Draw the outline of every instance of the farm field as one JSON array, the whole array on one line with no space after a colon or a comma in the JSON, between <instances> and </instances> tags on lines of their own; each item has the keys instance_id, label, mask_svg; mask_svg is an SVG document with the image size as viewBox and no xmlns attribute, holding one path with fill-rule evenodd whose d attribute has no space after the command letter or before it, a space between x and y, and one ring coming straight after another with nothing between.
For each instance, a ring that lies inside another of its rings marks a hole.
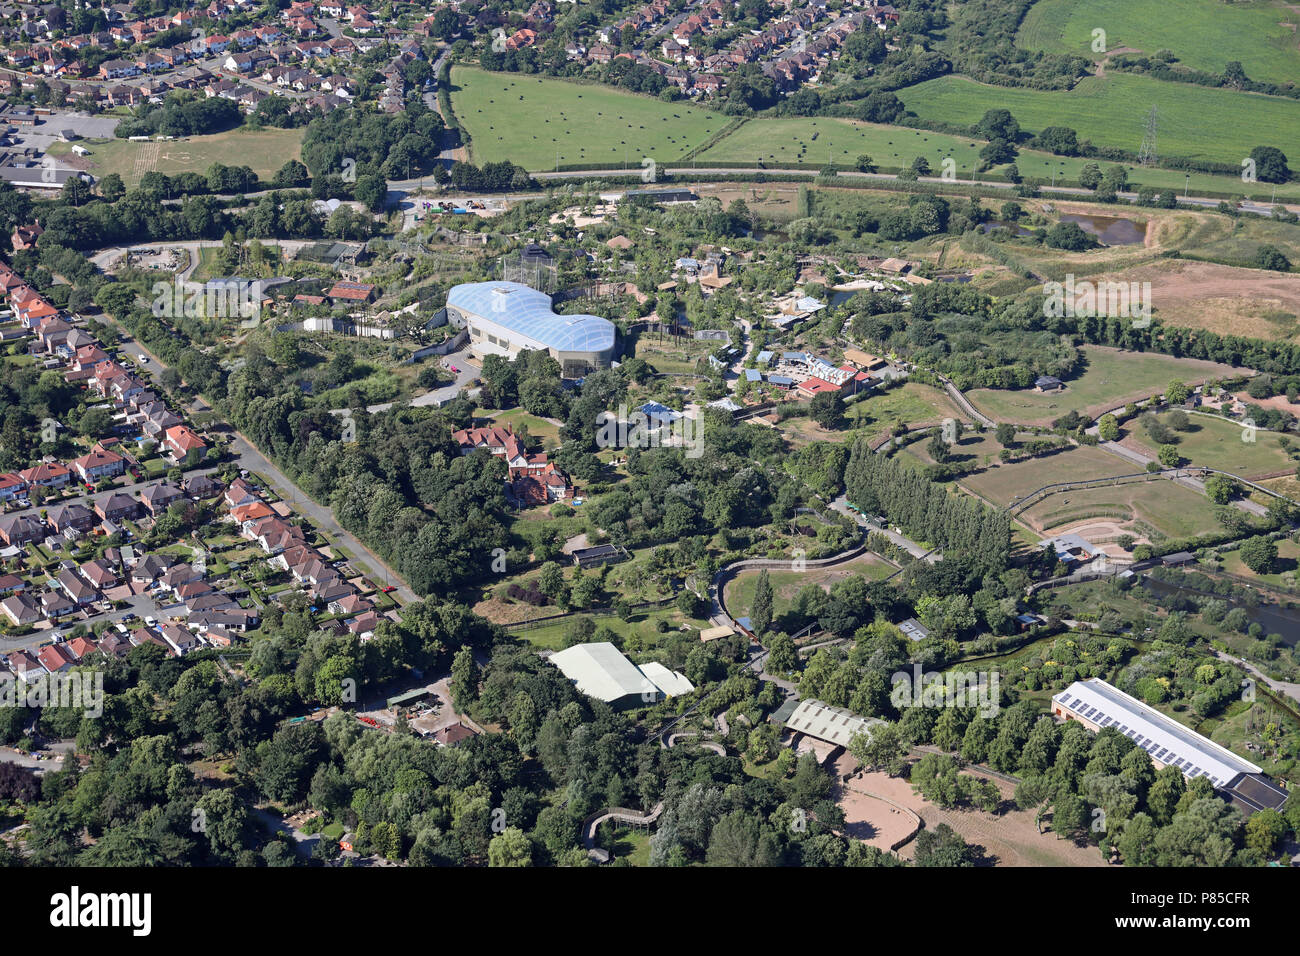
<instances>
[{"instance_id":1,"label":"farm field","mask_svg":"<svg viewBox=\"0 0 1300 956\"><path fill-rule=\"evenodd\" d=\"M1212 415L1194 414L1190 416L1191 431L1179 432L1178 450L1183 457L1194 464L1227 471L1247 478L1294 471L1294 464L1279 444L1280 434L1257 429L1254 441L1243 441L1244 431L1238 424ZM1121 442L1154 457L1158 446L1135 419L1124 424ZM1167 414L1159 419L1167 422Z\"/></svg>"},{"instance_id":2,"label":"farm field","mask_svg":"<svg viewBox=\"0 0 1300 956\"><path fill-rule=\"evenodd\" d=\"M1159 116L1159 146L1160 154L1236 164L1257 145L1286 145L1300 141L1300 101L1166 82L1142 76L1110 74L1104 77L1085 77L1068 93L988 86L956 75L941 77L898 91L907 108L925 119L967 126L977 123L987 109L995 105L1009 109L1027 132L1036 133L1051 125L1070 126L1095 145L1137 151L1142 141L1148 112L1155 105ZM1206 124L1206 116L1232 116L1233 122Z\"/></svg>"},{"instance_id":3,"label":"farm field","mask_svg":"<svg viewBox=\"0 0 1300 956\"><path fill-rule=\"evenodd\" d=\"M796 595L804 587L814 583L827 590L836 582L855 575L860 575L870 580L879 580L893 573L896 568L878 556L869 553L850 562L825 569L810 568L802 572L787 570L769 569L768 573L773 592L773 617L778 620L789 609ZM724 591L724 602L733 617L749 616L754 594L760 572L756 570L743 572L726 583Z\"/></svg>"},{"instance_id":4,"label":"farm field","mask_svg":"<svg viewBox=\"0 0 1300 956\"><path fill-rule=\"evenodd\" d=\"M750 165L761 162L770 166L801 163L823 166L832 161L842 170L852 170L859 155L868 154L885 174L909 165L918 155L927 158L935 177L941 174L944 159L953 158L957 179L1005 179L1006 166L995 167L991 174L977 174L978 152L987 143L983 139L845 119L825 118L753 119L721 139L698 156L701 161ZM1237 177L1192 172L1190 179L1184 171L1126 165L1133 183L1155 187L1234 195L1247 192L1271 197L1272 187L1248 186ZM1021 149L1014 162L1023 178L1040 178L1049 183L1076 183L1085 164L1096 162L1105 167L1114 163L1082 157L1065 157L1038 150ZM1278 198L1300 198L1300 187L1294 184L1278 188Z\"/></svg>"},{"instance_id":5,"label":"farm field","mask_svg":"<svg viewBox=\"0 0 1300 956\"><path fill-rule=\"evenodd\" d=\"M167 142L130 142L124 139L88 140L80 143L90 150L85 169L98 178L113 173L119 174L128 187L135 186L146 172L156 171L171 175L187 172L204 174L213 163L251 167L261 178L268 178L291 160L301 158L302 129L288 130L266 128L259 130L237 129L208 136L194 136ZM72 144L53 143L48 151L53 155L68 155Z\"/></svg>"},{"instance_id":6,"label":"farm field","mask_svg":"<svg viewBox=\"0 0 1300 956\"><path fill-rule=\"evenodd\" d=\"M671 103L606 87L520 74L496 73L458 65L451 73L453 111L470 137L471 158L477 163L509 160L532 171L552 169L557 165L627 163L630 170L639 171L644 156L663 163L678 159L727 125L730 118L683 103Z\"/></svg>"},{"instance_id":7,"label":"farm field","mask_svg":"<svg viewBox=\"0 0 1300 956\"><path fill-rule=\"evenodd\" d=\"M1040 394L1031 389L1013 390L976 389L967 393L968 397L980 410L996 419L1034 425L1044 425L1074 409L1088 417L1094 417L1104 411L1163 390L1171 380L1178 379L1190 384L1241 373L1226 365L1200 360L1180 358L1154 353L1127 352L1103 346L1084 346L1087 366L1083 374L1066 382L1064 391Z\"/></svg>"},{"instance_id":8,"label":"farm field","mask_svg":"<svg viewBox=\"0 0 1300 956\"><path fill-rule=\"evenodd\" d=\"M771 165L802 163L823 166L829 163L851 169L859 155L867 154L886 171L893 171L911 164L916 156L926 156L938 176L940 164L945 157L954 158L958 172L973 170L985 141L975 137L960 136L845 119L823 118L784 118L751 120L700 154L699 160L753 165L760 162Z\"/></svg>"},{"instance_id":9,"label":"farm field","mask_svg":"<svg viewBox=\"0 0 1300 956\"><path fill-rule=\"evenodd\" d=\"M1278 83L1293 81L1300 72L1300 51L1294 30L1282 25L1284 21L1295 22L1294 9L1272 0L1226 4L1213 0L1179 0L1177 16L1168 16L1169 5L1156 0L1040 0L1030 8L1020 28L1016 43L1027 49L1052 53L1065 53L1100 60L1106 55L1092 51L1093 29L1104 27L1106 48L1112 51L1124 47L1150 55L1167 48L1178 57L1177 65L1216 74L1221 72L1228 61L1239 60L1250 79Z\"/></svg>"}]
</instances>

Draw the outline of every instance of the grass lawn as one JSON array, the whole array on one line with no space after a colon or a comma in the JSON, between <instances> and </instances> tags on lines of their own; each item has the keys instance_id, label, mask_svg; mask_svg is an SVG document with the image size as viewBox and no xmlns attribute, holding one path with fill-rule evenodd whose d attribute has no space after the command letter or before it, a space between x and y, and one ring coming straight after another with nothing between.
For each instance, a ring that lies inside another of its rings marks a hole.
<instances>
[{"instance_id":1,"label":"grass lawn","mask_svg":"<svg viewBox=\"0 0 1300 956\"><path fill-rule=\"evenodd\" d=\"M1228 61L1239 60L1250 79L1276 83L1293 82L1300 73L1300 56L1294 31L1281 25L1283 21L1294 22L1294 7L1289 12L1283 3L1270 0L1225 4L1215 0L1179 0L1176 17L1166 15L1170 8L1159 0L1040 0L1030 8L1021 25L1017 44L1030 50L1068 54L1101 60L1105 54L1092 51L1093 29L1105 28L1107 50L1128 47L1152 55L1165 48L1177 55L1178 65L1218 75Z\"/></svg>"},{"instance_id":2,"label":"grass lawn","mask_svg":"<svg viewBox=\"0 0 1300 956\"><path fill-rule=\"evenodd\" d=\"M986 465L996 461L1003 447L996 439L992 430L988 430L983 433L965 431L958 442L950 448L947 463L952 464L980 463ZM904 450L904 454L914 458L925 464L936 463L927 450L928 440L911 442Z\"/></svg>"},{"instance_id":3,"label":"grass lawn","mask_svg":"<svg viewBox=\"0 0 1300 956\"><path fill-rule=\"evenodd\" d=\"M614 831L615 840L612 851L612 858L617 859L626 859L631 866L645 867L649 865L651 831L644 828L636 829L632 828L620 829ZM612 826L612 821L605 823L606 827Z\"/></svg>"},{"instance_id":4,"label":"grass lawn","mask_svg":"<svg viewBox=\"0 0 1300 956\"><path fill-rule=\"evenodd\" d=\"M589 616L597 627L606 626L624 640L624 651L633 656L639 647L650 648L659 643L663 633L680 630L683 625L698 629L708 627L707 622L687 617L672 605L663 608L637 613L629 623L612 614L596 615L577 615L552 623L528 629L515 629L511 633L540 649L559 650L565 648L565 635L580 617ZM658 625L661 620L668 625L668 632L659 632ZM556 608L546 608L549 614L557 613Z\"/></svg>"},{"instance_id":5,"label":"grass lawn","mask_svg":"<svg viewBox=\"0 0 1300 956\"><path fill-rule=\"evenodd\" d=\"M773 592L773 616L778 619L788 610L798 592L810 584L819 585L828 590L833 583L854 575L860 575L870 580L879 580L894 572L895 568L874 554L867 554L851 562L826 569L811 568L801 571L768 569L769 579ZM724 599L732 617L749 616L760 571L746 571L731 579L725 586Z\"/></svg>"},{"instance_id":6,"label":"grass lawn","mask_svg":"<svg viewBox=\"0 0 1300 956\"><path fill-rule=\"evenodd\" d=\"M517 430L521 425L525 426L532 437L559 445L559 428L542 418L530 414L519 408L502 411L492 411L484 412L483 416L495 424L512 427Z\"/></svg>"},{"instance_id":7,"label":"grass lawn","mask_svg":"<svg viewBox=\"0 0 1300 956\"><path fill-rule=\"evenodd\" d=\"M1289 145L1300 141L1300 103L1287 99L1161 81L1147 77L1112 73L1102 77L1085 77L1071 91L1042 91L984 85L960 76L943 76L899 91L905 106L923 118L965 126L977 123L987 109L997 106L1009 109L1027 132L1036 133L1049 126L1068 126L1095 145L1137 151L1143 139L1147 116L1153 105L1158 109L1160 154L1237 164L1257 145ZM1206 123L1209 116L1232 117L1232 122ZM1180 31L1186 29L1180 18L1170 18Z\"/></svg>"},{"instance_id":8,"label":"grass lawn","mask_svg":"<svg viewBox=\"0 0 1300 956\"><path fill-rule=\"evenodd\" d=\"M998 505L1008 505L1015 497L1023 497L1041 486L1075 480L1084 480L1131 474L1140 469L1098 448L1080 446L1047 457L1006 465L1001 465L979 474L962 479L961 483L982 497Z\"/></svg>"},{"instance_id":9,"label":"grass lawn","mask_svg":"<svg viewBox=\"0 0 1300 956\"><path fill-rule=\"evenodd\" d=\"M1057 493L1037 502L1020 515L1023 520L1045 531L1068 527L1077 527L1090 519L1119 526L1109 533L1099 530L1084 536L1097 543L1106 543L1126 531L1140 541L1163 535L1168 538L1188 537L1220 528L1209 499L1186 487L1166 480L1154 480Z\"/></svg>"},{"instance_id":10,"label":"grass lawn","mask_svg":"<svg viewBox=\"0 0 1300 956\"><path fill-rule=\"evenodd\" d=\"M453 111L471 139L471 156L475 163L509 160L530 170L547 170L558 164L626 163L631 170L640 171L644 156L662 163L676 160L730 123L729 117L680 102L671 103L606 87L511 73L493 73L474 68L457 66L451 73Z\"/></svg>"},{"instance_id":11,"label":"grass lawn","mask_svg":"<svg viewBox=\"0 0 1300 956\"><path fill-rule=\"evenodd\" d=\"M111 173L118 173L129 187L136 184L146 172L157 171L172 175L184 172L204 174L213 163L235 166L250 166L261 178L268 178L292 159L300 159L303 129L284 130L278 129L247 130L241 128L208 136L195 136L168 142L132 143L125 139L89 140L80 143L90 150L88 171L99 178ZM49 150L54 155L70 153L71 144L54 143Z\"/></svg>"},{"instance_id":12,"label":"grass lawn","mask_svg":"<svg viewBox=\"0 0 1300 956\"><path fill-rule=\"evenodd\" d=\"M678 338L666 337L661 340L656 336L646 333L636 335L631 356L643 359L658 372L692 374L696 372L697 363L719 347L721 342L699 341L688 338Z\"/></svg>"},{"instance_id":13,"label":"grass lawn","mask_svg":"<svg viewBox=\"0 0 1300 956\"><path fill-rule=\"evenodd\" d=\"M908 423L939 420L949 417L959 418L963 417L944 391L925 384L907 382L901 386L851 403L848 407L846 417L850 427L868 437L873 438L885 432L898 422ZM827 432L809 420L799 420L809 426L807 438L826 439L837 433Z\"/></svg>"},{"instance_id":14,"label":"grass lawn","mask_svg":"<svg viewBox=\"0 0 1300 956\"><path fill-rule=\"evenodd\" d=\"M1239 549L1222 555L1223 561L1221 569L1229 573L1257 579L1265 583L1282 586L1293 586L1296 571L1300 564L1300 545L1291 539L1286 538L1276 541L1278 556L1274 571L1266 574L1258 574L1245 565L1241 558Z\"/></svg>"},{"instance_id":15,"label":"grass lawn","mask_svg":"<svg viewBox=\"0 0 1300 956\"><path fill-rule=\"evenodd\" d=\"M1178 450L1183 457L1193 463L1234 473L1246 478L1294 470L1294 466L1286 452L1279 446L1280 434L1258 429L1254 434L1255 441L1245 441L1249 434L1236 423L1210 415L1194 414L1190 417L1191 431L1179 432ZM1129 421L1123 431L1125 442L1154 455L1158 446L1137 421ZM1162 421L1167 421L1167 416L1159 416Z\"/></svg>"},{"instance_id":16,"label":"grass lawn","mask_svg":"<svg viewBox=\"0 0 1300 956\"><path fill-rule=\"evenodd\" d=\"M968 392L968 397L981 411L997 420L1045 426L1073 409L1090 418L1110 408L1162 391L1175 378L1194 385L1208 379L1240 373L1227 365L1154 353L1128 352L1102 346L1085 346L1083 350L1086 364L1083 373L1067 381L1064 391L1040 394L1031 389L1010 390L976 389Z\"/></svg>"}]
</instances>

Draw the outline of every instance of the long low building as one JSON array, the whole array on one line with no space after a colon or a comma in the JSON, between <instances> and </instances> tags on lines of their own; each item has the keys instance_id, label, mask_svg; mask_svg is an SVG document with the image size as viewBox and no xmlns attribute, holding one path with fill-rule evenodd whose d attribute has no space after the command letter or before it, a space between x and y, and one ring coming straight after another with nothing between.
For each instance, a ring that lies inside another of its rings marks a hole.
<instances>
[{"instance_id":1,"label":"long low building","mask_svg":"<svg viewBox=\"0 0 1300 956\"><path fill-rule=\"evenodd\" d=\"M835 707L815 699L806 699L799 702L783 725L787 729L836 746L847 747L855 735L865 733L869 735L872 728L884 722L876 718L863 717L843 708Z\"/></svg>"},{"instance_id":2,"label":"long low building","mask_svg":"<svg viewBox=\"0 0 1300 956\"><path fill-rule=\"evenodd\" d=\"M1100 679L1092 678L1086 681L1077 681L1051 699L1053 716L1080 722L1093 732L1112 726L1147 751L1155 767L1176 766L1188 779L1203 776L1247 813L1266 808L1278 809L1285 803L1289 793L1265 777L1260 767Z\"/></svg>"},{"instance_id":3,"label":"long low building","mask_svg":"<svg viewBox=\"0 0 1300 956\"><path fill-rule=\"evenodd\" d=\"M551 655L550 660L584 694L601 700L616 708L649 706L660 700L690 693L695 688L686 677L656 662L637 666L608 641L575 645Z\"/></svg>"},{"instance_id":4,"label":"long low building","mask_svg":"<svg viewBox=\"0 0 1300 956\"><path fill-rule=\"evenodd\" d=\"M453 324L467 328L472 350L482 355L496 354L512 358L524 350L544 350L560 363L563 377L579 378L593 370L609 367L615 355L616 333L614 325L606 319L586 314L561 315L554 312L550 296L521 283L506 281L457 284L448 293L447 314Z\"/></svg>"}]
</instances>

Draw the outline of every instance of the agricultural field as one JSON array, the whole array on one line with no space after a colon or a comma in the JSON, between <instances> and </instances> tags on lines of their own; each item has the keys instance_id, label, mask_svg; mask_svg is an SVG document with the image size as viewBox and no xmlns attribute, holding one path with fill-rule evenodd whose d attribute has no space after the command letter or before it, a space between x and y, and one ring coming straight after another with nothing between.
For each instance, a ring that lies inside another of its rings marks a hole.
<instances>
[{"instance_id":1,"label":"agricultural field","mask_svg":"<svg viewBox=\"0 0 1300 956\"><path fill-rule=\"evenodd\" d=\"M1143 138L1147 117L1153 105L1159 110L1159 154L1237 164L1257 145L1287 146L1300 140L1300 102L1281 98L1165 82L1147 77L1111 73L1103 77L1086 77L1068 92L993 87L958 76L945 76L898 91L907 108L925 119L966 126L977 123L988 108L998 106L1009 109L1025 130L1034 134L1048 126L1070 126L1095 145L1137 151ZM1209 116L1232 116L1232 122L1206 123Z\"/></svg>"},{"instance_id":2,"label":"agricultural field","mask_svg":"<svg viewBox=\"0 0 1300 956\"><path fill-rule=\"evenodd\" d=\"M1061 392L1039 393L1031 389L1013 390L976 389L969 392L968 397L980 410L997 420L1044 426L1073 409L1092 419L1107 410L1161 391L1174 378L1192 385L1210 379L1240 374L1240 370L1223 364L1151 353L1127 352L1103 346L1084 346L1083 350L1087 364L1083 374L1066 382L1067 387Z\"/></svg>"},{"instance_id":3,"label":"agricultural field","mask_svg":"<svg viewBox=\"0 0 1300 956\"><path fill-rule=\"evenodd\" d=\"M77 166L99 178L117 172L129 188L137 183L146 172L156 171L171 175L187 172L204 174L213 163L235 166L248 166L264 179L271 176L290 160L301 158L302 129L285 130L265 128L258 130L237 129L208 136L193 136L165 142L130 142L124 139L98 140L90 139L79 143L90 150L90 155L77 162ZM48 151L55 156L70 155L71 144L53 143Z\"/></svg>"},{"instance_id":4,"label":"agricultural field","mask_svg":"<svg viewBox=\"0 0 1300 956\"><path fill-rule=\"evenodd\" d=\"M832 162L842 170L852 170L859 155L869 155L885 174L909 166L918 155L927 158L934 176L941 175L944 159L952 158L957 179L1005 179L1006 166L995 167L991 173L977 173L979 151L987 143L984 139L837 118L753 119L723 137L697 157L702 161L750 165L760 163L770 166L810 164L820 167ZM1272 196L1272 187L1248 186L1237 177L1197 173L1125 164L1132 184L1212 194ZM1083 157L1065 157L1038 150L1021 149L1014 163L1023 178L1038 178L1050 184L1076 183L1084 165L1097 161L1104 167L1115 164ZM1300 187L1294 184L1278 188L1277 198L1300 198Z\"/></svg>"},{"instance_id":5,"label":"agricultural field","mask_svg":"<svg viewBox=\"0 0 1300 956\"><path fill-rule=\"evenodd\" d=\"M1179 0L1176 16L1169 16L1169 5L1158 0L1039 0L1028 10L1017 37L1018 45L1030 50L1068 54L1102 60L1107 54L1092 51L1093 29L1104 28L1106 49L1112 51L1124 48L1151 55L1167 48L1178 57L1177 65L1210 73L1221 73L1227 61L1239 61L1250 79L1275 83L1293 82L1300 73L1300 49L1297 45L1294 8L1275 0L1226 4L1213 0Z\"/></svg>"},{"instance_id":6,"label":"agricultural field","mask_svg":"<svg viewBox=\"0 0 1300 956\"><path fill-rule=\"evenodd\" d=\"M825 569L810 568L803 571L769 569L768 574L773 593L773 617L778 618L790 609L796 595L804 587L814 583L827 591L836 582L857 574L870 580L881 580L897 569L879 556L868 553L850 562ZM724 598L727 608L733 617L749 616L760 571L746 571L733 578L725 585Z\"/></svg>"},{"instance_id":7,"label":"agricultural field","mask_svg":"<svg viewBox=\"0 0 1300 956\"><path fill-rule=\"evenodd\" d=\"M852 168L859 155L870 155L876 164L888 172L907 166L918 156L925 156L938 176L943 158L952 157L959 173L973 171L985 141L979 139L837 118L817 118L784 118L751 120L700 154L700 161L775 165L801 163L822 166L833 163L842 168Z\"/></svg>"},{"instance_id":8,"label":"agricultural field","mask_svg":"<svg viewBox=\"0 0 1300 956\"><path fill-rule=\"evenodd\" d=\"M599 86L509 73L493 73L470 67L456 67L452 72L452 102L456 118L469 135L472 161L479 163L509 160L532 171L552 169L557 164L614 164L626 162L630 170L641 171L644 156L663 163L675 160L725 127L730 120L719 113Z\"/></svg>"},{"instance_id":9,"label":"agricultural field","mask_svg":"<svg viewBox=\"0 0 1300 956\"><path fill-rule=\"evenodd\" d=\"M1254 441L1242 440L1250 435L1234 422L1209 414L1192 414L1190 431L1179 432L1178 452L1193 464L1223 470L1248 478L1294 471L1294 463L1280 445L1281 434L1260 429L1254 433ZM1122 434L1122 443L1154 457L1158 447L1137 420L1126 422ZM1162 415L1159 420L1167 423L1168 415Z\"/></svg>"}]
</instances>

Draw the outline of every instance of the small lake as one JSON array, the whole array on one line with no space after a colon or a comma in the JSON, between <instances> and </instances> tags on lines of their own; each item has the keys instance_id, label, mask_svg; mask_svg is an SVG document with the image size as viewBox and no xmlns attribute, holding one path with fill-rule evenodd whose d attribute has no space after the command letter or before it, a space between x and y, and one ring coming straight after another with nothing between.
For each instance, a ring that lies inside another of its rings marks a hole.
<instances>
[{"instance_id":1,"label":"small lake","mask_svg":"<svg viewBox=\"0 0 1300 956\"><path fill-rule=\"evenodd\" d=\"M980 231L985 234L990 233L999 228L1008 229L1015 237L1026 237L1034 234L1031 230L1015 222L1005 221L991 220L980 225Z\"/></svg>"},{"instance_id":2,"label":"small lake","mask_svg":"<svg viewBox=\"0 0 1300 956\"><path fill-rule=\"evenodd\" d=\"M1263 627L1266 634L1279 634L1286 646L1294 647L1300 644L1300 609L1288 607L1280 604L1262 604L1254 608L1218 595L1210 595L1229 602L1231 607L1241 607L1247 614L1252 623L1258 623ZM1210 594L1193 588L1174 585L1147 577L1143 577L1142 586L1156 595L1167 595L1182 592L1188 594Z\"/></svg>"},{"instance_id":3,"label":"small lake","mask_svg":"<svg viewBox=\"0 0 1300 956\"><path fill-rule=\"evenodd\" d=\"M1107 246L1140 244L1145 240L1146 223L1124 218L1081 214L1061 214L1060 222L1074 222L1085 232Z\"/></svg>"}]
</instances>

